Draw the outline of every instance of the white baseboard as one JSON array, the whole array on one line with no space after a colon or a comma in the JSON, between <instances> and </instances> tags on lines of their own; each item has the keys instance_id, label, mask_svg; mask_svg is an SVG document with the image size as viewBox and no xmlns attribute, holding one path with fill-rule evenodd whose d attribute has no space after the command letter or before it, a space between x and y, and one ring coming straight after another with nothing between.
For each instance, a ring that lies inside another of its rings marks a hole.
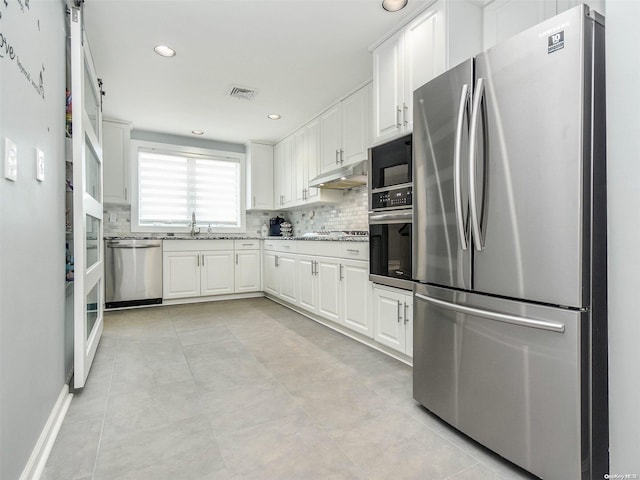
<instances>
[{"instance_id":1,"label":"white baseboard","mask_svg":"<svg viewBox=\"0 0 640 480\"><path fill-rule=\"evenodd\" d=\"M45 466L66 414L73 395L69 393L69 386L65 384L46 422L38 440L20 477L20 480L39 480L44 470Z\"/></svg>"}]
</instances>

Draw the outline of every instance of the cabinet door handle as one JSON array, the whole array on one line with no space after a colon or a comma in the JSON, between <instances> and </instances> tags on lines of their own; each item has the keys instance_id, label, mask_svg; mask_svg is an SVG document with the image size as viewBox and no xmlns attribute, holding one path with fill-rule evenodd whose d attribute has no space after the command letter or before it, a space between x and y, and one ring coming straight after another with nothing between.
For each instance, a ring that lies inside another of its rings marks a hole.
<instances>
[{"instance_id":1,"label":"cabinet door handle","mask_svg":"<svg viewBox=\"0 0 640 480\"><path fill-rule=\"evenodd\" d=\"M124 189L124 197L125 201L128 200L128 192L126 186Z\"/></svg>"},{"instance_id":2,"label":"cabinet door handle","mask_svg":"<svg viewBox=\"0 0 640 480\"><path fill-rule=\"evenodd\" d=\"M398 320L397 318L398 323L400 323L402 319L402 302L398 301L397 302L397 308Z\"/></svg>"},{"instance_id":3,"label":"cabinet door handle","mask_svg":"<svg viewBox=\"0 0 640 480\"><path fill-rule=\"evenodd\" d=\"M197 263L198 268L200 265L200 256L199 253L196 257Z\"/></svg>"},{"instance_id":4,"label":"cabinet door handle","mask_svg":"<svg viewBox=\"0 0 640 480\"><path fill-rule=\"evenodd\" d=\"M336 149L336 164L340 163L339 162L339 151L340 150Z\"/></svg>"},{"instance_id":5,"label":"cabinet door handle","mask_svg":"<svg viewBox=\"0 0 640 480\"><path fill-rule=\"evenodd\" d=\"M408 322L409 321L407 313L408 304L405 301L404 306L404 324L406 325Z\"/></svg>"},{"instance_id":6,"label":"cabinet door handle","mask_svg":"<svg viewBox=\"0 0 640 480\"><path fill-rule=\"evenodd\" d=\"M236 265L240 264L239 263L239 254L236 253L235 255L236 259Z\"/></svg>"},{"instance_id":7,"label":"cabinet door handle","mask_svg":"<svg viewBox=\"0 0 640 480\"><path fill-rule=\"evenodd\" d=\"M407 115L408 111L408 107L404 101L403 103L403 122L405 126L408 124Z\"/></svg>"},{"instance_id":8,"label":"cabinet door handle","mask_svg":"<svg viewBox=\"0 0 640 480\"><path fill-rule=\"evenodd\" d=\"M310 263L311 273L312 277L314 274L314 263L316 262L312 261Z\"/></svg>"},{"instance_id":9,"label":"cabinet door handle","mask_svg":"<svg viewBox=\"0 0 640 480\"><path fill-rule=\"evenodd\" d=\"M278 267L279 265L279 259L277 255L275 257L274 255L275 261L275 266Z\"/></svg>"},{"instance_id":10,"label":"cabinet door handle","mask_svg":"<svg viewBox=\"0 0 640 480\"><path fill-rule=\"evenodd\" d=\"M352 253L359 254L359 250L353 249L347 249L346 251L350 253Z\"/></svg>"},{"instance_id":11,"label":"cabinet door handle","mask_svg":"<svg viewBox=\"0 0 640 480\"><path fill-rule=\"evenodd\" d=\"M398 106L397 105L396 112L396 124L397 128L401 128L402 124L400 118L401 112L402 114L402 109Z\"/></svg>"},{"instance_id":12,"label":"cabinet door handle","mask_svg":"<svg viewBox=\"0 0 640 480\"><path fill-rule=\"evenodd\" d=\"M342 281L344 277L343 276L343 266L341 263L339 266L339 281Z\"/></svg>"},{"instance_id":13,"label":"cabinet door handle","mask_svg":"<svg viewBox=\"0 0 640 480\"><path fill-rule=\"evenodd\" d=\"M202 254L202 266L205 266L205 256L206 255Z\"/></svg>"}]
</instances>

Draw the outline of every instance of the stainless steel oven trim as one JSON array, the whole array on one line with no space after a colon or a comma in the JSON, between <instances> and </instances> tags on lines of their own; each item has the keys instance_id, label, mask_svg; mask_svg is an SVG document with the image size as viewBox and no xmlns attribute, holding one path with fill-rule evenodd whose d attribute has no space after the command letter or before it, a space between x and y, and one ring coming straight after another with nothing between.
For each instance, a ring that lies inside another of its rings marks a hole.
<instances>
[{"instance_id":1,"label":"stainless steel oven trim","mask_svg":"<svg viewBox=\"0 0 640 480\"><path fill-rule=\"evenodd\" d=\"M377 211L373 211L369 213L369 224L376 225L392 223L413 223L413 209L401 209L403 210L390 211L386 211L383 213L377 213Z\"/></svg>"},{"instance_id":2,"label":"stainless steel oven trim","mask_svg":"<svg viewBox=\"0 0 640 480\"><path fill-rule=\"evenodd\" d=\"M396 278L379 275L369 274L369 280L374 283L402 289L407 290L413 290L414 286L414 282L410 280Z\"/></svg>"},{"instance_id":3,"label":"stainless steel oven trim","mask_svg":"<svg viewBox=\"0 0 640 480\"><path fill-rule=\"evenodd\" d=\"M370 193L376 193L389 191L405 189L408 188L413 187L413 182L408 182L406 183L393 185L393 186L377 188L372 188L370 189Z\"/></svg>"}]
</instances>

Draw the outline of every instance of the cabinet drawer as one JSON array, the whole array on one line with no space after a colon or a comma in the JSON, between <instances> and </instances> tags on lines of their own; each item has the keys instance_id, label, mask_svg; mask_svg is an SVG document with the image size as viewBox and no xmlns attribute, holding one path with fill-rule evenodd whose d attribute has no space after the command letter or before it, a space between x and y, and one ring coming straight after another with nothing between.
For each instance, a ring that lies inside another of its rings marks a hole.
<instances>
[{"instance_id":1,"label":"cabinet drawer","mask_svg":"<svg viewBox=\"0 0 640 480\"><path fill-rule=\"evenodd\" d=\"M292 240L280 240L274 242L276 251L284 253L297 253L297 242Z\"/></svg>"},{"instance_id":2,"label":"cabinet drawer","mask_svg":"<svg viewBox=\"0 0 640 480\"><path fill-rule=\"evenodd\" d=\"M340 242L336 241L300 241L298 247L298 253L302 253L308 255L332 257L340 257Z\"/></svg>"},{"instance_id":3,"label":"cabinet drawer","mask_svg":"<svg viewBox=\"0 0 640 480\"><path fill-rule=\"evenodd\" d=\"M234 247L233 240L199 240L195 239L193 240L167 240L163 241L163 251L167 252L194 251L227 250L233 250Z\"/></svg>"},{"instance_id":4,"label":"cabinet drawer","mask_svg":"<svg viewBox=\"0 0 640 480\"><path fill-rule=\"evenodd\" d=\"M364 260L369 260L369 242L341 242L341 257L344 258Z\"/></svg>"},{"instance_id":5,"label":"cabinet drawer","mask_svg":"<svg viewBox=\"0 0 640 480\"><path fill-rule=\"evenodd\" d=\"M276 251L276 245L277 245L279 241L275 240L264 240L263 243L263 247L265 251Z\"/></svg>"},{"instance_id":6,"label":"cabinet drawer","mask_svg":"<svg viewBox=\"0 0 640 480\"><path fill-rule=\"evenodd\" d=\"M249 240L234 240L234 246L235 250L260 250L260 240L254 239Z\"/></svg>"}]
</instances>

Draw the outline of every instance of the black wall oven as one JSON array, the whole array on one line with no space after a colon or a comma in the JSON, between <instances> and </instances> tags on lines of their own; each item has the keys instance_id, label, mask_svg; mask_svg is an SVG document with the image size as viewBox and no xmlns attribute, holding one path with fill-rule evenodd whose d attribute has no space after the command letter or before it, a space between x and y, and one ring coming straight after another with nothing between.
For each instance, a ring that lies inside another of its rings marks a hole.
<instances>
[{"instance_id":1,"label":"black wall oven","mask_svg":"<svg viewBox=\"0 0 640 480\"><path fill-rule=\"evenodd\" d=\"M370 280L376 283L407 289L412 289L412 210L398 210L393 212L375 213L375 212L369 214L370 266Z\"/></svg>"},{"instance_id":2,"label":"black wall oven","mask_svg":"<svg viewBox=\"0 0 640 480\"><path fill-rule=\"evenodd\" d=\"M376 283L412 290L412 221L413 217L412 206L412 136L408 135L379 146L371 148L369 152L369 198L370 280Z\"/></svg>"}]
</instances>

